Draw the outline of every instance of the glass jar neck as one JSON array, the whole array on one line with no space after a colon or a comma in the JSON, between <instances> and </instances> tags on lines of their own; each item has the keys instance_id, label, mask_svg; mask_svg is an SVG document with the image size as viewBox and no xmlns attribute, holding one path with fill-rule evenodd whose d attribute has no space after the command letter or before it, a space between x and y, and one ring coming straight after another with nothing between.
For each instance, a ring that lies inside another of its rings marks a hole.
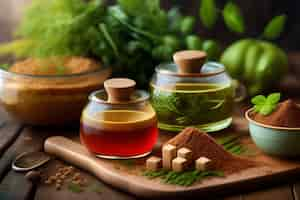
<instances>
[{"instance_id":1,"label":"glass jar neck","mask_svg":"<svg viewBox=\"0 0 300 200\"><path fill-rule=\"evenodd\" d=\"M130 100L129 101L115 102L109 102L108 100L108 96L105 90L100 90L93 92L89 97L89 101L91 102L109 106L122 106L120 107L132 106L140 104L143 104L149 100L149 94L145 91L141 90L137 90L130 96Z\"/></svg>"},{"instance_id":2,"label":"glass jar neck","mask_svg":"<svg viewBox=\"0 0 300 200\"><path fill-rule=\"evenodd\" d=\"M198 73L180 73L178 69L178 66L174 63L169 63L161 64L158 66L157 66L155 70L158 75L162 75L176 77L187 78L208 77L215 76L219 74L225 73L225 69L223 65L219 63L213 62L209 62L205 64L204 64L200 72Z\"/></svg>"}]
</instances>

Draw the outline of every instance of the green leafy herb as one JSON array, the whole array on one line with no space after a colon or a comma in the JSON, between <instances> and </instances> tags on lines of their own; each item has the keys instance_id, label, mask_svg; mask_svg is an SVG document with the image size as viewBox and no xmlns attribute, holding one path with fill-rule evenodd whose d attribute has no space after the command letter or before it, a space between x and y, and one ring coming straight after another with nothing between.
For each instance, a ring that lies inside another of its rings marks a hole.
<instances>
[{"instance_id":1,"label":"green leafy herb","mask_svg":"<svg viewBox=\"0 0 300 200\"><path fill-rule=\"evenodd\" d=\"M93 58L103 62L106 66L112 66L114 76L125 76L133 79L137 82L139 87L147 88L155 67L160 63L171 61L173 53L180 49L195 49L207 51L209 60L218 60L221 49L210 40L202 42L200 38L192 37L196 19L192 16L185 16L181 14L180 9L174 7L169 10L165 10L160 7L160 0L117 0L115 4L106 4L101 0L53 0L49 1L41 0L32 0L30 5L25 10L25 14L16 32L17 39L7 44L0 44L0 54L12 54L20 58L29 57L42 58L72 56L81 56ZM201 0L199 15L204 26L210 29L216 24L220 10L217 7L215 0ZM225 6L223 12L226 25L232 30L239 33L244 32L243 18L237 6L231 2ZM267 32L275 32L270 30L275 28L267 28ZM276 21L271 24L281 24Z\"/></svg>"},{"instance_id":2,"label":"green leafy herb","mask_svg":"<svg viewBox=\"0 0 300 200\"><path fill-rule=\"evenodd\" d=\"M68 185L68 189L72 192L76 193L80 193L83 192L83 188L79 185L77 184L71 183Z\"/></svg>"},{"instance_id":3,"label":"green leafy herb","mask_svg":"<svg viewBox=\"0 0 300 200\"><path fill-rule=\"evenodd\" d=\"M125 166L130 168L134 166L135 164L135 160L131 159L127 159L129 160L119 160L120 163Z\"/></svg>"},{"instance_id":4,"label":"green leafy herb","mask_svg":"<svg viewBox=\"0 0 300 200\"><path fill-rule=\"evenodd\" d=\"M160 169L162 170L154 171L145 171L143 174L143 176L146 176L150 179L152 179L165 176L171 171L164 169Z\"/></svg>"},{"instance_id":5,"label":"green leafy herb","mask_svg":"<svg viewBox=\"0 0 300 200\"><path fill-rule=\"evenodd\" d=\"M276 108L280 100L281 94L279 93L273 93L266 97L262 95L255 96L251 101L254 106L254 111L259 113L263 115L268 115L272 113Z\"/></svg>"},{"instance_id":6,"label":"green leafy herb","mask_svg":"<svg viewBox=\"0 0 300 200\"><path fill-rule=\"evenodd\" d=\"M286 22L287 16L285 15L281 15L273 18L267 25L264 30L263 34L264 38L272 40L278 38L282 32L284 28Z\"/></svg>"},{"instance_id":7,"label":"green leafy herb","mask_svg":"<svg viewBox=\"0 0 300 200\"><path fill-rule=\"evenodd\" d=\"M224 173L220 171L206 171L202 172L197 170L193 170L182 172L169 171L164 169L162 169L158 171L146 171L142 174L150 179L159 178L166 184L178 185L187 187L192 185L196 182L201 180L207 177L223 177Z\"/></svg>"},{"instance_id":8,"label":"green leafy herb","mask_svg":"<svg viewBox=\"0 0 300 200\"><path fill-rule=\"evenodd\" d=\"M33 0L28 9L26 10L24 18L16 34L19 36L31 41L28 45L31 47L28 52L24 52L29 56L41 56L74 55L86 55L87 51L90 46L90 39L94 38L95 30L96 32L95 26L104 12L102 1L97 0L86 3L80 0L68 0L62 1L58 0L48 1Z\"/></svg>"},{"instance_id":9,"label":"green leafy herb","mask_svg":"<svg viewBox=\"0 0 300 200\"><path fill-rule=\"evenodd\" d=\"M186 37L185 40L187 48L187 49L192 50L201 50L203 45L203 38L202 40L199 36L195 35L190 35Z\"/></svg>"},{"instance_id":10,"label":"green leafy herb","mask_svg":"<svg viewBox=\"0 0 300 200\"><path fill-rule=\"evenodd\" d=\"M195 22L196 22L195 17L191 16L188 16L184 17L181 21L180 30L183 34L187 34L192 33L192 32L194 28Z\"/></svg>"},{"instance_id":11,"label":"green leafy herb","mask_svg":"<svg viewBox=\"0 0 300 200\"><path fill-rule=\"evenodd\" d=\"M89 188L88 187L89 191L94 192L100 194L104 193L103 192L103 189L101 185L97 183L92 184Z\"/></svg>"},{"instance_id":12,"label":"green leafy herb","mask_svg":"<svg viewBox=\"0 0 300 200\"><path fill-rule=\"evenodd\" d=\"M222 50L220 46L216 41L212 40L207 40L203 42L202 49L203 51L207 52L208 58L208 60L215 60L216 62L216 58L219 58L222 52Z\"/></svg>"},{"instance_id":13,"label":"green leafy herb","mask_svg":"<svg viewBox=\"0 0 300 200\"><path fill-rule=\"evenodd\" d=\"M159 121L164 124L170 124L169 130L179 131L185 126L206 124L220 120L219 121L229 118L231 112L230 109L232 103L232 97L230 96L231 90L230 86L225 88L222 86L223 89L217 90L213 92L206 93L202 92L201 93L193 92L168 91L160 88L152 88L151 98L151 102L155 110L156 110ZM198 89L205 90L209 89L218 88L218 86L214 85L205 85ZM190 89L188 86L186 90ZM193 91L196 91L195 87Z\"/></svg>"},{"instance_id":14,"label":"green leafy herb","mask_svg":"<svg viewBox=\"0 0 300 200\"><path fill-rule=\"evenodd\" d=\"M122 9L123 9L128 13L132 14L130 15L135 15L144 14L142 9L148 9L148 7L146 7L145 2L137 0L118 0L118 2ZM153 3L156 3L154 0ZM149 1L148 1L146 2L151 2Z\"/></svg>"},{"instance_id":15,"label":"green leafy herb","mask_svg":"<svg viewBox=\"0 0 300 200\"><path fill-rule=\"evenodd\" d=\"M244 19L238 6L232 2L230 0L225 6L223 12L224 21L227 27L232 31L238 33L243 33L245 32Z\"/></svg>"},{"instance_id":16,"label":"green leafy herb","mask_svg":"<svg viewBox=\"0 0 300 200\"><path fill-rule=\"evenodd\" d=\"M0 68L6 70L8 70L10 68L10 64L4 63L6 64L0 64Z\"/></svg>"},{"instance_id":17,"label":"green leafy herb","mask_svg":"<svg viewBox=\"0 0 300 200\"><path fill-rule=\"evenodd\" d=\"M237 155L243 155L248 153L249 151L249 149L245 146L240 143L240 141L241 135L235 134L233 135L225 136L217 139L217 143L223 146L225 150L226 150L231 153Z\"/></svg>"},{"instance_id":18,"label":"green leafy herb","mask_svg":"<svg viewBox=\"0 0 300 200\"><path fill-rule=\"evenodd\" d=\"M216 24L218 17L218 10L216 6L215 0L201 0L201 3L199 11L200 18L202 23L205 27L210 29Z\"/></svg>"},{"instance_id":19,"label":"green leafy herb","mask_svg":"<svg viewBox=\"0 0 300 200\"><path fill-rule=\"evenodd\" d=\"M15 40L9 43L5 43L0 45L0 55L12 54L13 55L20 58L28 56L32 55L31 54L32 50L35 46L33 41L24 39L18 39L20 40Z\"/></svg>"},{"instance_id":20,"label":"green leafy herb","mask_svg":"<svg viewBox=\"0 0 300 200\"><path fill-rule=\"evenodd\" d=\"M57 65L56 70L57 75L64 75L66 71L66 68L63 66L58 66Z\"/></svg>"}]
</instances>

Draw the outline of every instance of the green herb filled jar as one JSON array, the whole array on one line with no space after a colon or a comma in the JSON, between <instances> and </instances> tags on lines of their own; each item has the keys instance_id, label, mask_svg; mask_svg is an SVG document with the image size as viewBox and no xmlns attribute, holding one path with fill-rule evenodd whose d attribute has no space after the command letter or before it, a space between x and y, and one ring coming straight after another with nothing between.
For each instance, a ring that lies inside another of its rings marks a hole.
<instances>
[{"instance_id":1,"label":"green herb filled jar","mask_svg":"<svg viewBox=\"0 0 300 200\"><path fill-rule=\"evenodd\" d=\"M232 113L235 95L234 82L225 71L224 65L214 62L205 63L206 59L206 53L199 51L181 51L174 54L174 63L162 64L156 67L156 72L153 77L151 83L151 102L157 114L160 129L170 131L179 131L188 126L194 126L204 131L211 132L222 130L230 125L232 121Z\"/></svg>"}]
</instances>

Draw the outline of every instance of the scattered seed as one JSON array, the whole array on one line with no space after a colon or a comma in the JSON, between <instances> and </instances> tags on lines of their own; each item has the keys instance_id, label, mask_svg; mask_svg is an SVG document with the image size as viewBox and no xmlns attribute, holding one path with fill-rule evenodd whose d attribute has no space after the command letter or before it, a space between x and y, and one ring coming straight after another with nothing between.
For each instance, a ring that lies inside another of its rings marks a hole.
<instances>
[{"instance_id":1,"label":"scattered seed","mask_svg":"<svg viewBox=\"0 0 300 200\"><path fill-rule=\"evenodd\" d=\"M58 173L55 174L56 177L58 177L62 175L62 174L58 172Z\"/></svg>"},{"instance_id":2,"label":"scattered seed","mask_svg":"<svg viewBox=\"0 0 300 200\"><path fill-rule=\"evenodd\" d=\"M71 182L68 186L68 188L71 192L78 193L82 192L83 191L83 187L82 189L79 185L72 183Z\"/></svg>"}]
</instances>

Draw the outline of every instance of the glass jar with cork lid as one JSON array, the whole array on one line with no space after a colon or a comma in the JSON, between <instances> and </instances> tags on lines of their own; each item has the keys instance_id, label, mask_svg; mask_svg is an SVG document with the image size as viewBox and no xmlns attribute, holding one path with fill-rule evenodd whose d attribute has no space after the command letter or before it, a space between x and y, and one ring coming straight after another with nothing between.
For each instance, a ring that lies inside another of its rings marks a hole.
<instances>
[{"instance_id":1,"label":"glass jar with cork lid","mask_svg":"<svg viewBox=\"0 0 300 200\"><path fill-rule=\"evenodd\" d=\"M226 72L222 64L214 62L209 62L205 63L206 59L206 53L201 51L194 51L189 50L176 52L173 57L174 63L162 64L156 67L154 75L151 82L151 102L157 114L159 127L160 129L170 131L179 131L188 126L193 126L207 132L212 132L221 130L229 126L232 121L232 113L234 102L242 99L243 94L238 98L235 97L235 91L236 85Z\"/></svg>"},{"instance_id":2,"label":"glass jar with cork lid","mask_svg":"<svg viewBox=\"0 0 300 200\"><path fill-rule=\"evenodd\" d=\"M96 91L90 95L88 104L83 111L81 119L80 137L82 142L86 147L90 151L99 157L111 159L125 159L142 157L148 155L151 151L157 140L158 134L156 115L149 101L149 95L147 92L140 90L135 90L136 83L132 80L123 78L116 78L114 79L110 79L104 82L104 86L105 90Z\"/></svg>"}]
</instances>

